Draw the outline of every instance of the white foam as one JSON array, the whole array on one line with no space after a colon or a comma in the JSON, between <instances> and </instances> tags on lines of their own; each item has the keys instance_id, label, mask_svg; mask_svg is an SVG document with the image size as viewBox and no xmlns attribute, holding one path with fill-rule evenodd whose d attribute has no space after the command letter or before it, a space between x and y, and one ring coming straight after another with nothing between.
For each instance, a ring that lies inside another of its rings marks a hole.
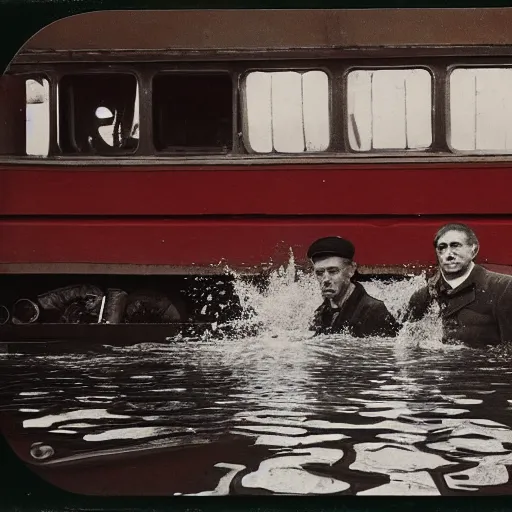
<instances>
[{"instance_id":1,"label":"white foam","mask_svg":"<svg viewBox=\"0 0 512 512\"><path fill-rule=\"evenodd\" d=\"M268 284L264 291L252 284L245 281L234 272L227 270L235 277L234 286L245 314L243 320L233 322L231 326L242 330L256 327L267 335L299 339L303 344L305 338L313 336L309 328L315 310L321 304L322 299L317 281L311 270L302 271L296 268L293 252L290 248L289 263L270 273ZM424 274L397 280L376 280L360 282L369 294L385 303L390 313L398 319L402 320L412 294L427 283ZM423 320L405 325L395 340L395 346L399 349L415 346L431 349L453 350L454 346L447 346L442 343L442 327L437 308L433 308Z\"/></svg>"},{"instance_id":2,"label":"white foam","mask_svg":"<svg viewBox=\"0 0 512 512\"><path fill-rule=\"evenodd\" d=\"M293 437L278 435L263 435L258 437L255 443L257 445L261 445L283 447L303 446L320 444L325 442L336 441L348 438L350 437L342 434L319 434L317 435L313 435Z\"/></svg>"},{"instance_id":3,"label":"white foam","mask_svg":"<svg viewBox=\"0 0 512 512\"><path fill-rule=\"evenodd\" d=\"M386 434L377 434L377 438L387 439L399 443L408 444L412 444L418 442L426 440L426 436L422 435L402 433L390 433Z\"/></svg>"},{"instance_id":4,"label":"white foam","mask_svg":"<svg viewBox=\"0 0 512 512\"><path fill-rule=\"evenodd\" d=\"M119 415L108 413L106 409L80 409L61 414L44 416L40 418L28 419L23 421L24 428L47 428L56 423L64 422L69 420L94 419L125 419L130 418L130 416L124 415Z\"/></svg>"},{"instance_id":5,"label":"white foam","mask_svg":"<svg viewBox=\"0 0 512 512\"><path fill-rule=\"evenodd\" d=\"M132 428L113 429L97 434L90 434L84 435L84 440L94 442L118 439L140 439L165 434L172 433L173 429L164 427L130 427Z\"/></svg>"},{"instance_id":6,"label":"white foam","mask_svg":"<svg viewBox=\"0 0 512 512\"><path fill-rule=\"evenodd\" d=\"M262 432L281 433L285 435L303 435L307 433L307 430L303 428L297 428L281 426L263 426L257 425L253 426L252 425L248 426L239 426L236 428L240 429L249 430L255 432Z\"/></svg>"},{"instance_id":7,"label":"white foam","mask_svg":"<svg viewBox=\"0 0 512 512\"><path fill-rule=\"evenodd\" d=\"M348 483L334 478L315 475L303 469L303 465L312 463L332 465L343 457L343 452L337 449L319 448L293 449L288 456L276 457L261 462L257 471L250 473L242 478L243 487L265 489L276 493L293 494L327 494L344 491L350 487Z\"/></svg>"},{"instance_id":8,"label":"white foam","mask_svg":"<svg viewBox=\"0 0 512 512\"><path fill-rule=\"evenodd\" d=\"M349 466L350 469L371 473L375 472L388 474L399 472L410 472L428 469L433 469L452 464L452 463L438 455L423 452L412 446L408 445L397 445L382 443L361 443L354 446L356 453L356 461Z\"/></svg>"},{"instance_id":9,"label":"white foam","mask_svg":"<svg viewBox=\"0 0 512 512\"><path fill-rule=\"evenodd\" d=\"M509 480L509 473L505 464L485 463L485 462L475 467L467 469L462 471L450 473L444 476L447 486L455 490L476 491L483 486L493 486L506 484Z\"/></svg>"},{"instance_id":10,"label":"white foam","mask_svg":"<svg viewBox=\"0 0 512 512\"><path fill-rule=\"evenodd\" d=\"M418 471L410 473L390 473L390 482L386 484L363 491L359 492L358 495L391 496L391 495L400 496L412 496L435 495L442 495L431 476L426 471Z\"/></svg>"}]
</instances>

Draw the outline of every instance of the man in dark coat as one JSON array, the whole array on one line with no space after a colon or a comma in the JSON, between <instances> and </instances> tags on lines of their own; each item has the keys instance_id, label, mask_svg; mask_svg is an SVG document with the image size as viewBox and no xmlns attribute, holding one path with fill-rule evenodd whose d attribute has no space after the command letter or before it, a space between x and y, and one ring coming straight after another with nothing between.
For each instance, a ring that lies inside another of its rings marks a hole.
<instances>
[{"instance_id":1,"label":"man in dark coat","mask_svg":"<svg viewBox=\"0 0 512 512\"><path fill-rule=\"evenodd\" d=\"M397 334L400 326L389 312L383 302L370 296L361 284L355 281L356 264L353 260L355 249L350 241L337 237L327 237L315 241L309 249L307 254L312 263L314 271L319 283L324 302L315 312L312 328L319 334L338 333L345 330L355 337L380 336L392 337Z\"/></svg>"},{"instance_id":2,"label":"man in dark coat","mask_svg":"<svg viewBox=\"0 0 512 512\"><path fill-rule=\"evenodd\" d=\"M460 342L473 347L482 347L512 341L512 277L487 270L473 261L479 250L479 242L474 232L465 224L449 224L442 227L435 236L434 241L439 267L435 276L427 282L426 286L414 293L410 300L405 317L406 322L422 319L434 303L438 304L443 326L443 342Z\"/></svg>"}]
</instances>

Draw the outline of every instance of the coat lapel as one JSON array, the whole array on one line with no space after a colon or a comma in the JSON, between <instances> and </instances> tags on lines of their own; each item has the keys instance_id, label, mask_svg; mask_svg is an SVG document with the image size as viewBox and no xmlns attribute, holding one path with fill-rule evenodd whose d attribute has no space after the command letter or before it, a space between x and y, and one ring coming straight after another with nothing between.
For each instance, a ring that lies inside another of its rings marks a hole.
<instances>
[{"instance_id":1,"label":"coat lapel","mask_svg":"<svg viewBox=\"0 0 512 512\"><path fill-rule=\"evenodd\" d=\"M354 318L357 318L358 309L361 304L361 300L365 293L363 286L359 283L355 283L355 288L349 297L343 305L338 316L333 323L333 327L338 329L343 328L343 326L349 325Z\"/></svg>"},{"instance_id":2,"label":"coat lapel","mask_svg":"<svg viewBox=\"0 0 512 512\"><path fill-rule=\"evenodd\" d=\"M446 318L456 313L475 301L476 297L475 285L473 282L471 285L467 285L460 289L461 290L455 289L446 291L445 294L449 299L442 311L442 316Z\"/></svg>"},{"instance_id":3,"label":"coat lapel","mask_svg":"<svg viewBox=\"0 0 512 512\"><path fill-rule=\"evenodd\" d=\"M458 288L451 289L443 279L439 279L437 282L437 286L439 291L442 305L442 316L445 318L453 315L476 300L476 285L479 279L483 269L479 266L475 265L474 269L468 277L466 281L462 283Z\"/></svg>"}]
</instances>

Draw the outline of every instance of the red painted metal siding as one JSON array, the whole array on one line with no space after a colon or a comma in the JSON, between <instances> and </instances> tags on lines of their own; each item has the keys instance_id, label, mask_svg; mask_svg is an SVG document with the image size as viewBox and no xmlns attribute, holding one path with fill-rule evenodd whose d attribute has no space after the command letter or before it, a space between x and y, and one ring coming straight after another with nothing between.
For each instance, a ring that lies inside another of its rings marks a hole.
<instances>
[{"instance_id":1,"label":"red painted metal siding","mask_svg":"<svg viewBox=\"0 0 512 512\"><path fill-rule=\"evenodd\" d=\"M511 214L512 163L501 165L483 163L477 164L398 165L394 164L368 165L248 166L215 168L211 167L49 167L0 167L0 215L131 215L135 216L156 215L172 216L191 215L373 215Z\"/></svg>"},{"instance_id":2,"label":"red painted metal siding","mask_svg":"<svg viewBox=\"0 0 512 512\"><path fill-rule=\"evenodd\" d=\"M225 263L235 268L287 261L291 247L299 262L304 262L307 245L316 238L334 234L352 239L356 246L356 259L360 264L374 265L426 264L435 262L432 241L434 233L441 224L454 219L444 218L429 220L408 218L380 221L371 219L354 221L313 219L279 220L151 220L78 220L25 220L0 222L0 263L53 263L82 262L134 264L210 266ZM482 245L479 261L500 264L512 264L512 220L475 220L467 222L476 230Z\"/></svg>"},{"instance_id":3,"label":"red painted metal siding","mask_svg":"<svg viewBox=\"0 0 512 512\"><path fill-rule=\"evenodd\" d=\"M182 168L160 167L13 167L0 169L0 263L85 263L167 265L206 267L222 263L237 268L287 261L291 247L298 261L303 262L307 245L317 237L336 234L352 239L357 246L356 259L362 265L430 264L434 262L432 238L439 226L448 221L464 221L474 228L481 241L480 261L498 264L512 264L512 217L511 212L512 166L485 164L387 165L329 165L218 168L208 167Z\"/></svg>"}]
</instances>

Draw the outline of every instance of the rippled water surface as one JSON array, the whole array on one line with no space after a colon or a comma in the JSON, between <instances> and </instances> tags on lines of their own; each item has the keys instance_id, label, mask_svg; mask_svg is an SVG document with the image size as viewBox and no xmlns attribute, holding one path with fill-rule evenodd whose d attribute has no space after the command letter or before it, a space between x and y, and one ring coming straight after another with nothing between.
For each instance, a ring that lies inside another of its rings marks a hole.
<instances>
[{"instance_id":1,"label":"rippled water surface","mask_svg":"<svg viewBox=\"0 0 512 512\"><path fill-rule=\"evenodd\" d=\"M434 340L437 327L432 324L394 339L357 340L342 335L334 337L312 337L299 325L305 315L297 305L310 302L306 286L300 290L281 287L277 298L299 294L293 316L267 306L268 318L278 319L260 335L233 339L176 341L164 346L147 344L121 348L106 346L94 353L68 354L59 356L6 354L0 357L1 411L12 423L10 432L36 443L27 457L43 463L57 461L69 468L94 459L90 475L119 453L131 454L124 464L143 478L148 469L170 463L173 473L166 476L159 471L146 485L169 494L351 494L438 495L443 494L512 493L509 469L512 465L511 364L508 357L457 346L444 346ZM409 290L394 301L388 297L390 309L398 312ZM159 453L159 459L137 459L137 453ZM105 492L117 488L106 477ZM391 289L373 289L385 297Z\"/></svg>"}]
</instances>

